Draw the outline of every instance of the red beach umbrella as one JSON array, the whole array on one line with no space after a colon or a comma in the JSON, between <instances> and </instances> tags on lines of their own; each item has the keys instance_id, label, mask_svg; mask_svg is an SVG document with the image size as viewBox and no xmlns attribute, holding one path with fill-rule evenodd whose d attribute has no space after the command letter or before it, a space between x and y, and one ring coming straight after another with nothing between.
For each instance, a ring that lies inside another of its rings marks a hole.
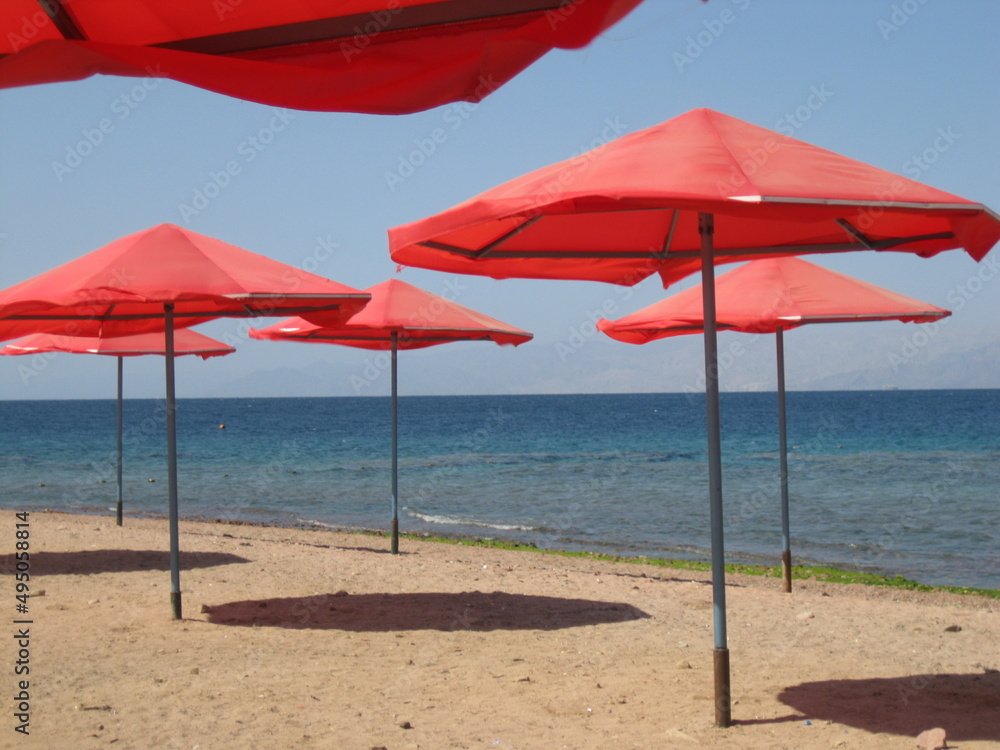
<instances>
[{"instance_id":1,"label":"red beach umbrella","mask_svg":"<svg viewBox=\"0 0 1000 750\"><path fill-rule=\"evenodd\" d=\"M392 512L391 527L391 553L398 554L398 428L397 353L399 349L418 349L456 341L486 340L502 345L517 346L531 339L532 334L396 279L391 279L364 290L371 294L371 300L365 308L340 325L324 325L322 313L309 316L310 320L294 317L260 330L250 329L250 336L257 339L284 340L345 345L359 348L391 351Z\"/></svg>"},{"instance_id":2,"label":"red beach umbrella","mask_svg":"<svg viewBox=\"0 0 1000 750\"><path fill-rule=\"evenodd\" d=\"M162 224L119 239L103 247L0 292L0 341L36 332L46 332L66 335L111 337L164 329L165 306L169 304L176 326L185 327L220 317L278 316L325 309L348 317L366 304L368 294L173 224Z\"/></svg>"},{"instance_id":3,"label":"red beach umbrella","mask_svg":"<svg viewBox=\"0 0 1000 750\"><path fill-rule=\"evenodd\" d=\"M181 619L179 568L174 378L175 326L185 327L219 317L276 316L321 310L335 317L348 317L368 302L368 294L195 232L166 223L119 239L99 249L0 292L0 341L36 332L105 337L164 330L169 509L171 542L171 603L175 619Z\"/></svg>"},{"instance_id":4,"label":"red beach umbrella","mask_svg":"<svg viewBox=\"0 0 1000 750\"><path fill-rule=\"evenodd\" d=\"M516 178L436 215L389 230L390 254L397 263L444 271L507 278L574 279L633 285L657 272L666 287L701 268L700 213L716 216L711 244L718 263L786 255L863 250L891 250L929 257L945 250L962 248L979 261L1000 238L1000 218L985 206L709 109L697 109L652 127L619 138L589 152Z\"/></svg>"},{"instance_id":5,"label":"red beach umbrella","mask_svg":"<svg viewBox=\"0 0 1000 750\"><path fill-rule=\"evenodd\" d=\"M415 112L450 102L480 100L553 48L580 48L632 10L642 0L317 0L282 3L269 0L119 0L111 4L102 0L7 0L0 8L0 88L81 79L95 74L168 78L241 99L293 109L391 114Z\"/></svg>"},{"instance_id":6,"label":"red beach umbrella","mask_svg":"<svg viewBox=\"0 0 1000 750\"><path fill-rule=\"evenodd\" d=\"M921 323L939 320L950 315L948 311L791 256L753 261L720 276L715 283L717 329L754 333L776 333L782 535L782 566L785 592L791 592L791 563L785 399L785 377L783 331L808 324L894 320ZM599 320L597 328L610 337L627 343L640 344L668 337L704 332L702 290L700 286L690 288L615 321Z\"/></svg>"},{"instance_id":7,"label":"red beach umbrella","mask_svg":"<svg viewBox=\"0 0 1000 750\"><path fill-rule=\"evenodd\" d=\"M117 483L116 522L120 527L123 523L123 484L122 480L123 452L123 357L148 355L165 355L165 332L140 334L114 338L63 336L51 334L34 334L15 341L0 349L0 355L31 355L52 352L63 352L79 354L94 354L117 357ZM195 355L205 359L234 353L236 349L190 329L182 329L174 333L174 356Z\"/></svg>"},{"instance_id":8,"label":"red beach umbrella","mask_svg":"<svg viewBox=\"0 0 1000 750\"><path fill-rule=\"evenodd\" d=\"M705 327L707 412L715 643L716 724L730 726L729 654L727 645L714 284L714 263L813 253L864 250L908 252L927 257L946 250L962 248L979 261L1000 238L1000 218L985 206L709 109L697 109L655 126L622 137L589 152L507 182L442 213L389 231L390 254L397 263L444 271L508 278L577 279L632 285L657 272L665 286L701 269Z\"/></svg>"}]
</instances>

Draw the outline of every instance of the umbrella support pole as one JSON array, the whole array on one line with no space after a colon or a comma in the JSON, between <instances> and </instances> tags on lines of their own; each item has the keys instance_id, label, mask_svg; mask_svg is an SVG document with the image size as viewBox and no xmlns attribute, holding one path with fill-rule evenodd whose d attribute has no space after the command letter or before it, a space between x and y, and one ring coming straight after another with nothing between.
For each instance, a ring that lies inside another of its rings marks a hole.
<instances>
[{"instance_id":1,"label":"umbrella support pole","mask_svg":"<svg viewBox=\"0 0 1000 750\"><path fill-rule=\"evenodd\" d=\"M123 526L123 475L122 471L123 455L123 356L117 356L117 423L116 427L117 439L117 488L116 511L116 525Z\"/></svg>"},{"instance_id":2,"label":"umbrella support pole","mask_svg":"<svg viewBox=\"0 0 1000 750\"><path fill-rule=\"evenodd\" d=\"M713 237L714 233L714 215L699 211L698 222L701 239L701 260L704 326L707 427L713 600L714 646L715 724L720 727L731 727L731 689L726 614L725 567L723 519L720 410Z\"/></svg>"},{"instance_id":3,"label":"umbrella support pole","mask_svg":"<svg viewBox=\"0 0 1000 750\"><path fill-rule=\"evenodd\" d=\"M783 337L783 327L777 326L776 334L777 374L779 437L782 546L783 591L791 594L792 586L791 574L790 525L788 478L785 388L785 371Z\"/></svg>"},{"instance_id":4,"label":"umbrella support pole","mask_svg":"<svg viewBox=\"0 0 1000 750\"><path fill-rule=\"evenodd\" d=\"M398 414L397 373L397 346L398 333L393 330L392 335L391 364L391 474L392 511L391 526L391 554L398 554Z\"/></svg>"},{"instance_id":5,"label":"umbrella support pole","mask_svg":"<svg viewBox=\"0 0 1000 750\"><path fill-rule=\"evenodd\" d=\"M177 474L174 361L174 304L164 303L165 319L166 416L168 475L168 498L170 550L171 593L170 597L173 619L178 620L182 619L182 610L179 567L179 536Z\"/></svg>"}]
</instances>

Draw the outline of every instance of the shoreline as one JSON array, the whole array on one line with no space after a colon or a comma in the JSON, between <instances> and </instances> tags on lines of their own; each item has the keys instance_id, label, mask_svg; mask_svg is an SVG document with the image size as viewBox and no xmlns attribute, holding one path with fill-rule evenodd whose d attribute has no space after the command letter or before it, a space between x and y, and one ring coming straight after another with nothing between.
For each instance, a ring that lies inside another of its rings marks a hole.
<instances>
[{"instance_id":1,"label":"shoreline","mask_svg":"<svg viewBox=\"0 0 1000 750\"><path fill-rule=\"evenodd\" d=\"M621 555L594 551L541 547L531 542L497 536L412 532L399 532L400 540L466 545L533 553L682 570L711 571L710 561L635 555ZM820 580L835 583L868 585L920 591L935 591L1000 599L1000 590L959 585L928 584L901 576L849 567L818 563L792 566L793 581ZM213 525L296 530L378 537L388 537L388 531L374 528L337 526L307 521L288 524L182 515L178 521ZM726 575L739 574L777 578L782 574L780 564L726 562ZM43 509L29 512L40 513L91 516L97 518L114 518L113 513ZM148 512L137 512L124 518L167 521L168 515Z\"/></svg>"},{"instance_id":2,"label":"shoreline","mask_svg":"<svg viewBox=\"0 0 1000 750\"><path fill-rule=\"evenodd\" d=\"M735 726L724 730L713 727L710 576L708 572L405 538L399 555L389 555L387 537L252 525L180 521L184 620L170 619L167 521L129 518L120 529L112 517L30 512L32 646L30 697L31 738L17 737L17 747L310 748L623 748L700 747L747 750L779 748L911 749L918 733L940 725L962 750L985 750L1000 744L994 701L1000 689L1000 605L986 597L809 580L797 581L791 595L781 593L779 580L736 573L727 576ZM13 563L15 512L3 511L5 565ZM0 747L14 746L9 727ZM3 577L13 595L14 576Z\"/></svg>"}]
</instances>

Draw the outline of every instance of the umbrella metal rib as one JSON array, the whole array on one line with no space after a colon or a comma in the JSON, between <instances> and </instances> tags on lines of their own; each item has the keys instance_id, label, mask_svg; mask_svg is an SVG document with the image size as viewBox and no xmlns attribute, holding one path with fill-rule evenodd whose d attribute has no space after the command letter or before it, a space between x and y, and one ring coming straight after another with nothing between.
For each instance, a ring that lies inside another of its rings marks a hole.
<instances>
[{"instance_id":1,"label":"umbrella metal rib","mask_svg":"<svg viewBox=\"0 0 1000 750\"><path fill-rule=\"evenodd\" d=\"M257 50L327 41L353 37L361 27L372 20L372 12L366 12L348 16L327 18L167 42L152 46L180 51L217 55L236 55ZM500 17L552 11L566 4L565 0L494 0L490 2L463 0L408 7L389 6L392 16L380 33L402 32L440 25L472 24Z\"/></svg>"},{"instance_id":2,"label":"umbrella metal rib","mask_svg":"<svg viewBox=\"0 0 1000 750\"><path fill-rule=\"evenodd\" d=\"M319 307L276 307L266 311L256 309L245 305L242 311L234 310L229 310L224 313L224 317L253 317L310 314L317 312L334 312L340 309L341 305L335 304ZM77 320L81 319L81 315L77 313L48 313L44 314L14 314L5 316L4 320L17 321L40 321ZM146 313L113 314L93 315L93 319L122 321L159 319L164 316L159 313ZM217 310L174 311L173 319L205 317L218 317L221 313Z\"/></svg>"},{"instance_id":3,"label":"umbrella metal rib","mask_svg":"<svg viewBox=\"0 0 1000 750\"><path fill-rule=\"evenodd\" d=\"M38 3L46 14L48 15L64 39L71 40L86 41L87 37L82 31L66 9L62 0L38 0Z\"/></svg>"},{"instance_id":4,"label":"umbrella metal rib","mask_svg":"<svg viewBox=\"0 0 1000 750\"><path fill-rule=\"evenodd\" d=\"M487 249L474 250L434 240L426 240L414 244L421 246L444 251L477 260L490 251L497 258L523 259L536 258L613 259L647 259L698 258L701 254L700 250L635 251L619 250L548 251L538 250L505 250L497 253L495 244ZM786 254L817 254L866 250L879 251L910 243L933 240L954 239L955 235L951 232L938 232L912 236L871 240L858 233L858 242L791 245L755 246L716 249L714 255L718 257L751 255Z\"/></svg>"}]
</instances>

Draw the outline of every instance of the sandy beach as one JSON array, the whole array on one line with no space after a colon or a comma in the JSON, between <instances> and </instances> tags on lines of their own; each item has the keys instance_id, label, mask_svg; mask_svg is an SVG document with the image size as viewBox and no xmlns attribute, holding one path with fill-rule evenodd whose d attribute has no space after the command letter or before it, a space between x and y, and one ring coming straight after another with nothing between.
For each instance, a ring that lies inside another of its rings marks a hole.
<instances>
[{"instance_id":1,"label":"sandy beach","mask_svg":"<svg viewBox=\"0 0 1000 750\"><path fill-rule=\"evenodd\" d=\"M183 621L170 619L167 523L131 518L119 529L110 517L30 513L29 675L5 668L6 726L0 729L0 748L341 748L348 750L423 748L913 748L921 730L946 728L950 746L971 750L1000 747L1000 602L986 598L805 581L785 595L776 579L733 575L727 581L735 727L713 727L711 597L706 573L406 540L398 556L388 555L388 539L366 535L194 522L181 522ZM15 612L15 514L1 512L7 530L2 556L11 622L26 615ZM30 736L16 732L19 684L28 680ZM18 638L8 638L7 664L18 662Z\"/></svg>"}]
</instances>

